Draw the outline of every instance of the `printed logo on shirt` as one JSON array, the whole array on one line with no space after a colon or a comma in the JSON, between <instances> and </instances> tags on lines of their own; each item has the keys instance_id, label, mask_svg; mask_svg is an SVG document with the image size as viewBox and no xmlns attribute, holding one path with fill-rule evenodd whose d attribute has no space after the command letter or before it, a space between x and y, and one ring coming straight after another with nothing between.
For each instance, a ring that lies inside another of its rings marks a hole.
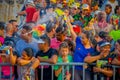
<instances>
[{"instance_id":1,"label":"printed logo on shirt","mask_svg":"<svg viewBox=\"0 0 120 80\"><path fill-rule=\"evenodd\" d=\"M47 65L43 66L44 70L46 68L49 68L49 65ZM48 56L45 56L41 58L48 59ZM39 66L39 68L42 68L42 66Z\"/></svg>"}]
</instances>

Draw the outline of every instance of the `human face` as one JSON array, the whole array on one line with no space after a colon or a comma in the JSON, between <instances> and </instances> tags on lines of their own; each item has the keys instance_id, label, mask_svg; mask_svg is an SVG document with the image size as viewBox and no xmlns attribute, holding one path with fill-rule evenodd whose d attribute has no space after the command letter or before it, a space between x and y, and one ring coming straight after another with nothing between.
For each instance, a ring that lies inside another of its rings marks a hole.
<instances>
[{"instance_id":1,"label":"human face","mask_svg":"<svg viewBox=\"0 0 120 80\"><path fill-rule=\"evenodd\" d=\"M85 16L86 15L89 13L89 10L87 9L83 9L82 12Z\"/></svg>"},{"instance_id":2,"label":"human face","mask_svg":"<svg viewBox=\"0 0 120 80\"><path fill-rule=\"evenodd\" d=\"M117 14L119 14L120 16L120 6L118 10L117 9Z\"/></svg>"},{"instance_id":3,"label":"human face","mask_svg":"<svg viewBox=\"0 0 120 80\"><path fill-rule=\"evenodd\" d=\"M24 60L28 60L32 57L28 57L26 52L24 50L22 53L22 57Z\"/></svg>"},{"instance_id":4,"label":"human face","mask_svg":"<svg viewBox=\"0 0 120 80\"><path fill-rule=\"evenodd\" d=\"M77 9L76 8L72 8L71 11L71 12L73 15L77 14Z\"/></svg>"},{"instance_id":5,"label":"human face","mask_svg":"<svg viewBox=\"0 0 120 80\"><path fill-rule=\"evenodd\" d=\"M28 30L24 29L22 30L20 35L22 39L26 40L28 43L32 38L32 32L30 31L26 31Z\"/></svg>"},{"instance_id":6,"label":"human face","mask_svg":"<svg viewBox=\"0 0 120 80\"><path fill-rule=\"evenodd\" d=\"M56 37L58 41L62 41L61 42L65 40L65 34L63 33L56 33Z\"/></svg>"},{"instance_id":7,"label":"human face","mask_svg":"<svg viewBox=\"0 0 120 80\"><path fill-rule=\"evenodd\" d=\"M106 45L106 46L101 47L101 52L105 53L102 55L105 56L105 57L109 55L111 46L110 45Z\"/></svg>"},{"instance_id":8,"label":"human face","mask_svg":"<svg viewBox=\"0 0 120 80\"><path fill-rule=\"evenodd\" d=\"M18 23L17 22L13 22L12 25L14 29L14 32L17 32L18 30Z\"/></svg>"},{"instance_id":9,"label":"human face","mask_svg":"<svg viewBox=\"0 0 120 80\"><path fill-rule=\"evenodd\" d=\"M5 30L3 29L4 30L0 30L0 36L4 36L4 34Z\"/></svg>"},{"instance_id":10,"label":"human face","mask_svg":"<svg viewBox=\"0 0 120 80\"><path fill-rule=\"evenodd\" d=\"M69 53L69 48L61 48L60 51L60 55L66 57Z\"/></svg>"},{"instance_id":11,"label":"human face","mask_svg":"<svg viewBox=\"0 0 120 80\"><path fill-rule=\"evenodd\" d=\"M105 7L105 10L106 14L110 14L112 10L108 7Z\"/></svg>"},{"instance_id":12,"label":"human face","mask_svg":"<svg viewBox=\"0 0 120 80\"><path fill-rule=\"evenodd\" d=\"M115 51L119 56L120 54L120 44L117 42L115 45Z\"/></svg>"},{"instance_id":13,"label":"human face","mask_svg":"<svg viewBox=\"0 0 120 80\"><path fill-rule=\"evenodd\" d=\"M64 12L67 17L69 15L69 11L67 10L64 11Z\"/></svg>"},{"instance_id":14,"label":"human face","mask_svg":"<svg viewBox=\"0 0 120 80\"><path fill-rule=\"evenodd\" d=\"M88 41L89 41L87 37L86 38L86 34L82 33L81 36L81 40L84 46Z\"/></svg>"},{"instance_id":15,"label":"human face","mask_svg":"<svg viewBox=\"0 0 120 80\"><path fill-rule=\"evenodd\" d=\"M38 43L38 48L42 51L44 51L45 45L45 43Z\"/></svg>"}]
</instances>

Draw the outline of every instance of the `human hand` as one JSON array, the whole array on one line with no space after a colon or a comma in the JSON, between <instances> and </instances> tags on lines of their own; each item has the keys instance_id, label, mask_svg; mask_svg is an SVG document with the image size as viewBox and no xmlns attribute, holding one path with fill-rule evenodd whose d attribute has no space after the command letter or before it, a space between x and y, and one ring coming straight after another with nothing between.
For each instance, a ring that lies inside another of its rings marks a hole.
<instances>
[{"instance_id":1,"label":"human hand","mask_svg":"<svg viewBox=\"0 0 120 80\"><path fill-rule=\"evenodd\" d=\"M71 76L72 75L68 72L65 77L65 80L70 80Z\"/></svg>"},{"instance_id":2,"label":"human hand","mask_svg":"<svg viewBox=\"0 0 120 80\"><path fill-rule=\"evenodd\" d=\"M101 68L95 67L93 67L93 71L96 72L101 72Z\"/></svg>"},{"instance_id":3,"label":"human hand","mask_svg":"<svg viewBox=\"0 0 120 80\"><path fill-rule=\"evenodd\" d=\"M44 58L40 57L38 57L38 60L42 62L44 61Z\"/></svg>"}]
</instances>

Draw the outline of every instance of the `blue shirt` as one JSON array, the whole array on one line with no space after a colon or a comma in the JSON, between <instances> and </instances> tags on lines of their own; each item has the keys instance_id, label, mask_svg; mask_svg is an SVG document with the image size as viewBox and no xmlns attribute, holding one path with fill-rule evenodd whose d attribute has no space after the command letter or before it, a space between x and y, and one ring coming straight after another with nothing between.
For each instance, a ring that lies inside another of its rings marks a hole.
<instances>
[{"instance_id":1,"label":"blue shirt","mask_svg":"<svg viewBox=\"0 0 120 80\"><path fill-rule=\"evenodd\" d=\"M15 48L19 56L23 55L22 54L22 52L25 48L30 47L33 49L34 55L35 56L38 50L38 44L37 43L33 41L29 43L28 44L25 40L21 39L16 43L16 47Z\"/></svg>"},{"instance_id":2,"label":"blue shirt","mask_svg":"<svg viewBox=\"0 0 120 80\"><path fill-rule=\"evenodd\" d=\"M82 43L80 37L77 37L76 40L76 46L75 51L73 57L73 61L76 62L84 63L84 58L95 51L94 50L93 48L86 49ZM80 70L82 70L82 66L75 66L75 69Z\"/></svg>"}]
</instances>

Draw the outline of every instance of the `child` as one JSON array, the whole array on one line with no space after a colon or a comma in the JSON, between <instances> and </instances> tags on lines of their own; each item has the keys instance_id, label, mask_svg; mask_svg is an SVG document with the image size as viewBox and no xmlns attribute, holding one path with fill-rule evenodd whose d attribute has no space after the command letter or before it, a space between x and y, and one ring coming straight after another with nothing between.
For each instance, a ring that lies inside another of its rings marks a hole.
<instances>
[{"instance_id":1,"label":"child","mask_svg":"<svg viewBox=\"0 0 120 80\"><path fill-rule=\"evenodd\" d=\"M32 48L28 48L30 47L26 48L25 48L22 53L22 56L20 58L19 57L17 61L20 66L18 67L20 67L18 73L19 71L19 79L17 80L35 80L35 71L34 73L35 68L37 68L39 64L39 60L33 57L34 54Z\"/></svg>"},{"instance_id":2,"label":"child","mask_svg":"<svg viewBox=\"0 0 120 80\"><path fill-rule=\"evenodd\" d=\"M59 53L60 53L58 57L58 63L67 63L72 62L72 56L68 55L69 53L69 47L67 43L65 42L61 43L61 45L59 47ZM59 78L56 80L62 80L62 77L65 77L65 80L70 80L71 76L71 73L69 71L69 66L64 66L64 72L65 70L64 74L66 75L62 76L62 66L54 66L55 71L55 75Z\"/></svg>"}]
</instances>

